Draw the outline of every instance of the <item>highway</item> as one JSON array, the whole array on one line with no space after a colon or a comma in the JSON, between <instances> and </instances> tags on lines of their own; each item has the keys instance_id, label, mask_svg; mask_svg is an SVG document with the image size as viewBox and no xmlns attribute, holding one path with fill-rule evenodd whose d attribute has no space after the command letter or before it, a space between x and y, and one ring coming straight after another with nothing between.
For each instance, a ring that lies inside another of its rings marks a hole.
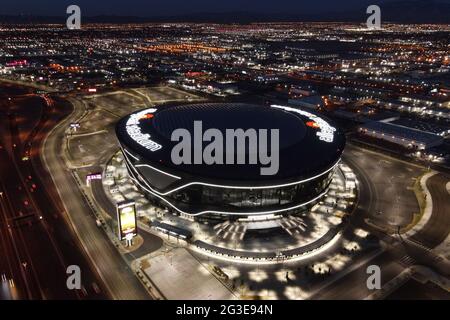
<instances>
[{"instance_id":1,"label":"highway","mask_svg":"<svg viewBox=\"0 0 450 320\"><path fill-rule=\"evenodd\" d=\"M103 299L107 297L101 289L102 285L97 276L92 270L89 263L71 231L61 218L61 211L49 184L41 179L42 173L37 171L34 164L39 157L39 150L42 140L49 128L53 127L65 114L68 110L60 110L53 107L48 99L31 94L15 93L15 89L3 88L0 113L1 143L0 153L1 231L1 248L6 258L2 260L0 273L4 275L13 290L2 290L4 299ZM66 271L67 267L73 264L80 266L82 273L82 290L69 290L66 285L67 276Z\"/></svg>"}]
</instances>

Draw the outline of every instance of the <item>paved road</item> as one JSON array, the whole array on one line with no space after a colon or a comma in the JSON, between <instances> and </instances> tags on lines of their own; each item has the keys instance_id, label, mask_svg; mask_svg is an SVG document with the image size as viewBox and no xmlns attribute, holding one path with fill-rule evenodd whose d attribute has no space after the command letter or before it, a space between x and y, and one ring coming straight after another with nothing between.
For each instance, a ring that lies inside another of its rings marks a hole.
<instances>
[{"instance_id":1,"label":"paved road","mask_svg":"<svg viewBox=\"0 0 450 320\"><path fill-rule=\"evenodd\" d=\"M418 212L418 206L414 194L411 190L406 189L407 184L412 183L412 179L424 172L424 168L372 152L366 154L363 149L349 145L343 158L350 166L354 168L359 180L360 195L358 207L354 214L361 217L351 221L356 225L371 231L389 244L388 249L382 254L341 278L315 295L310 299L362 299L374 292L367 289L366 282L368 276L366 272L367 266L374 264L380 266L382 275L382 283L385 283L393 278L406 268L416 263L420 263L431 267L435 270L443 270L442 263L428 250L409 242L405 244L370 227L364 223L364 218L369 217L381 225L405 225L409 223L413 212ZM427 185L433 198L433 210L431 218L422 230L412 237L414 241L433 249L448 236L450 228L450 210L449 197L446 188L449 178L443 174L438 174L429 179ZM395 297L401 297L403 290ZM425 286L424 291L432 287ZM389 177L394 178L390 181L386 181Z\"/></svg>"},{"instance_id":2,"label":"paved road","mask_svg":"<svg viewBox=\"0 0 450 320\"><path fill-rule=\"evenodd\" d=\"M28 298L39 297L39 293L36 286L31 287L31 282L35 283L31 276L33 275L29 275L30 279L27 278L22 265L23 259L19 252L18 245L20 238L15 237L15 232L9 226L9 214L6 202L6 190L1 182L0 191L2 194L0 201L0 254L2 258L0 260L0 271L1 275L0 284L0 300L23 299Z\"/></svg>"},{"instance_id":3,"label":"paved road","mask_svg":"<svg viewBox=\"0 0 450 320\"><path fill-rule=\"evenodd\" d=\"M425 300L437 300L441 299L450 300L450 293L432 283L429 282L425 284L420 283L413 279L411 279L390 295L386 297L386 300L418 300L416 299Z\"/></svg>"},{"instance_id":4,"label":"paved road","mask_svg":"<svg viewBox=\"0 0 450 320\"><path fill-rule=\"evenodd\" d=\"M378 265L381 269L381 281L382 285L391 280L401 272L403 271L403 267L393 261L398 257L398 251L393 252L389 251L383 253L372 260L365 263L360 267L341 278L328 287L312 296L309 298L312 300L320 299L321 300L335 300L358 299L363 299L374 292L368 289L366 283L368 276L366 270L369 265Z\"/></svg>"},{"instance_id":5,"label":"paved road","mask_svg":"<svg viewBox=\"0 0 450 320\"><path fill-rule=\"evenodd\" d=\"M414 212L418 213L420 209L414 192L407 188L412 186L415 178L422 174L425 170L424 168L392 158L348 144L346 147L343 158L346 163L353 168L357 175L360 183L360 193L358 211L355 213L362 219L369 218L375 223L381 226L405 226L412 222Z\"/></svg>"},{"instance_id":6,"label":"paved road","mask_svg":"<svg viewBox=\"0 0 450 320\"><path fill-rule=\"evenodd\" d=\"M427 183L427 187L431 195L433 204L432 216L422 229L411 238L413 240L418 242L429 248L435 248L446 239L450 232L450 196L446 189L446 184L450 181L450 177L446 174L440 173L428 179Z\"/></svg>"},{"instance_id":7,"label":"paved road","mask_svg":"<svg viewBox=\"0 0 450 320\"><path fill-rule=\"evenodd\" d=\"M107 214L115 221L117 220L116 213L116 207L111 201L106 194L101 181L99 180L95 180L91 182L91 188L93 196L95 200L102 208L106 214ZM126 255L133 259L134 259L157 250L163 246L163 240L159 237L155 235L144 230L139 230L139 234L143 237L144 241L143 245L137 250L131 254Z\"/></svg>"},{"instance_id":8,"label":"paved road","mask_svg":"<svg viewBox=\"0 0 450 320\"><path fill-rule=\"evenodd\" d=\"M2 105L0 118L2 131L0 147L0 187L2 194L1 204L2 236L3 262L7 262L6 278L14 280L14 284L11 297L3 296L3 298L42 299L102 299L106 297L101 291L101 285L95 273L93 273L87 260L68 227L61 218L58 205L51 196L51 187L43 182L32 164L39 153L39 146L46 131L57 123L64 114L63 110L52 108L39 98L33 95L15 95L8 89L11 100ZM83 290L77 291L68 290L66 284L66 266L76 264L83 268ZM26 153L32 161L21 161ZM37 108L41 111L37 121L35 116ZM2 274L6 270L0 270Z\"/></svg>"},{"instance_id":9,"label":"paved road","mask_svg":"<svg viewBox=\"0 0 450 320\"><path fill-rule=\"evenodd\" d=\"M116 208L112 202L110 201L105 192L103 188L102 181L100 180L95 180L91 182L91 186L92 194L96 201L101 207L111 218L115 219L116 212ZM102 168L98 167L100 168L97 169L92 170L95 172L102 172Z\"/></svg>"},{"instance_id":10,"label":"paved road","mask_svg":"<svg viewBox=\"0 0 450 320\"><path fill-rule=\"evenodd\" d=\"M74 179L71 172L66 168L61 150L62 141L65 129L71 121L76 121L83 115L83 106L76 100L72 100L75 106L75 111L70 117L64 121L49 135L44 144L43 157L45 163L48 168L54 182L63 201L65 210L69 213L68 217L74 228L85 249L114 299L149 299L148 293L142 286L114 246L103 231L96 226L94 217L90 207L84 200L83 196Z\"/></svg>"}]
</instances>

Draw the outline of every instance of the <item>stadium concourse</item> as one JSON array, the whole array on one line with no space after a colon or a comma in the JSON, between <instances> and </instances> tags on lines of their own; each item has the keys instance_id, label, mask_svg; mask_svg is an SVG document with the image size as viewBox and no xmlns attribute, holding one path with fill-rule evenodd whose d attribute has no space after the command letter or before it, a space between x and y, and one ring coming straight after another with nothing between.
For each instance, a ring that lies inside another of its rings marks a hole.
<instances>
[{"instance_id":1,"label":"stadium concourse","mask_svg":"<svg viewBox=\"0 0 450 320\"><path fill-rule=\"evenodd\" d=\"M338 241L339 233L343 225L343 218L351 213L356 202L357 192L357 185L355 175L349 167L342 163L338 167L327 194L313 207L299 214L260 216L241 218L232 221L228 220L214 223L197 221L192 217L177 214L175 210L160 206L138 189L128 175L123 155L120 151L111 160L107 166L104 174L103 187L111 202L118 203L130 198L136 202L138 218L141 227L151 227L155 230L165 234L176 243L185 245L196 251L214 258L235 261L253 263L278 263L290 260L299 260L325 249L334 242Z\"/></svg>"}]
</instances>

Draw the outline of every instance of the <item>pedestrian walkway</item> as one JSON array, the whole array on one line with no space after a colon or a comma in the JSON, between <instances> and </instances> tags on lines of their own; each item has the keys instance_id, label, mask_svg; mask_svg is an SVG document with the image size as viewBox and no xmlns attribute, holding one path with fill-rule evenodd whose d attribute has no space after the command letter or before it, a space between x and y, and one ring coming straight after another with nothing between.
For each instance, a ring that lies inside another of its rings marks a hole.
<instances>
[{"instance_id":1,"label":"pedestrian walkway","mask_svg":"<svg viewBox=\"0 0 450 320\"><path fill-rule=\"evenodd\" d=\"M231 300L236 299L236 296L204 266L196 259L185 248L176 248L166 252L154 255L150 255L140 259L143 270L166 299L171 300Z\"/></svg>"},{"instance_id":2,"label":"pedestrian walkway","mask_svg":"<svg viewBox=\"0 0 450 320\"><path fill-rule=\"evenodd\" d=\"M357 190L356 177L350 168L342 162L335 173L326 195L308 211L293 212L288 216L274 214L263 216L251 216L235 220L219 222L213 226L203 224L180 215L172 214L169 209L159 208L153 205L136 187L128 175L122 153L119 150L107 165L103 182L106 193L114 203L132 199L136 202L138 216L143 221L157 221L184 230L192 235L192 243L197 243L196 250L202 250L208 248L209 254L219 253L224 254L230 259L240 256L232 252L245 252L244 256L250 259L253 254L256 258L265 252L269 254L271 262L281 252L286 252L288 257L298 258L319 248L324 247L325 243L334 239L338 233L345 216L350 214L356 201Z\"/></svg>"}]
</instances>

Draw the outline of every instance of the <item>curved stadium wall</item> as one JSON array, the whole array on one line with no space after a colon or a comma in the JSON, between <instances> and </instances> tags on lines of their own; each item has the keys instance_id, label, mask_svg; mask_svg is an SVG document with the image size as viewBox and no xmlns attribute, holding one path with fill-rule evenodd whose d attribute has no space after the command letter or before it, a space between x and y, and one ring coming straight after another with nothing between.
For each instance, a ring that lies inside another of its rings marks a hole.
<instances>
[{"instance_id":1,"label":"curved stadium wall","mask_svg":"<svg viewBox=\"0 0 450 320\"><path fill-rule=\"evenodd\" d=\"M168 133L158 127L169 126L171 130L180 124L180 118L188 118L194 112L193 118L211 119L211 126L217 125L217 119L223 119L224 114L240 113L240 117L246 114L241 111L246 110L252 114L261 114L259 119L250 124L257 127L267 126L263 119L278 116L281 122L272 125L283 128L287 118L282 113L294 114L293 123L294 128L301 123L326 121L314 114L287 107L275 106L271 107L242 104L203 104L166 107L159 109L146 109L133 114L140 116L138 123L143 132L151 135L152 141L161 146L161 150L149 151L131 139L127 131L127 125L132 114L119 121L116 130L128 172L134 183L154 202L182 214L206 218L221 218L273 214L288 214L306 209L315 204L326 193L331 182L345 144L345 139L342 133L335 129L332 143L317 138L317 126L301 125L299 133L302 137L293 141L280 156L280 174L273 177L255 176L245 176L239 165L235 165L225 173L201 166L193 167L178 167L172 164L167 154L170 149L170 138ZM295 155L302 160L296 168ZM243 121L253 121L249 120L244 117ZM293 134L291 127L289 135Z\"/></svg>"}]
</instances>

